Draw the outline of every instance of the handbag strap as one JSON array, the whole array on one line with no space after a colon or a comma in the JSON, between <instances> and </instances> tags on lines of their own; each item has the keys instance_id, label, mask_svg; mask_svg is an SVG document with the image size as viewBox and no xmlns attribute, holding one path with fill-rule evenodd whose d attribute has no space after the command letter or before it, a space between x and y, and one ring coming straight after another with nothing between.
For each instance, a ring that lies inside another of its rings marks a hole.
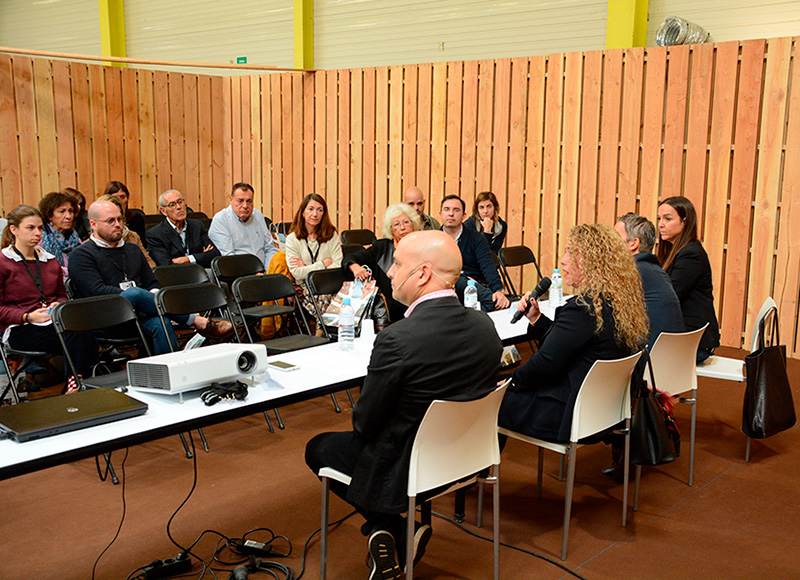
<instances>
[{"instance_id":1,"label":"handbag strap","mask_svg":"<svg viewBox=\"0 0 800 580\"><path fill-rule=\"evenodd\" d=\"M759 336L758 347L760 351L766 348L765 329L766 322L771 316L772 324L772 330L770 344L769 346L780 345L779 326L778 321L777 308L773 305L759 322Z\"/></svg>"},{"instance_id":2,"label":"handbag strap","mask_svg":"<svg viewBox=\"0 0 800 580\"><path fill-rule=\"evenodd\" d=\"M646 362L646 365L649 371L651 388L654 393L657 393L655 380L652 366L652 362L650 356L649 349L645 346L642 350L643 354L643 358Z\"/></svg>"}]
</instances>

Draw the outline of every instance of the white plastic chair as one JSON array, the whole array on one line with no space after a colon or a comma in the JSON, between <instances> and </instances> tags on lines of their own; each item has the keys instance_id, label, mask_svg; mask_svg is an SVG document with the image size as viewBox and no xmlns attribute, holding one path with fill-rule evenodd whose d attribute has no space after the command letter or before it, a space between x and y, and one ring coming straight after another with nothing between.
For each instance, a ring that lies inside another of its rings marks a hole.
<instances>
[{"instance_id":1,"label":"white plastic chair","mask_svg":"<svg viewBox=\"0 0 800 580\"><path fill-rule=\"evenodd\" d=\"M406 561L406 579L411 580L413 576L413 549L416 500L417 495L446 485L451 486L435 497L470 485L477 480L477 473L492 466L493 475L481 480L494 484L493 519L494 549L494 579L499 580L499 472L500 454L497 436L497 418L499 409L508 381L481 399L470 401L434 401L427 410L415 437L411 453L408 483L408 501ZM351 477L326 466L318 472L322 482L321 563L321 580L326 579L329 479L350 485ZM470 476L475 475L466 481L458 481Z\"/></svg>"},{"instance_id":2,"label":"white plastic chair","mask_svg":"<svg viewBox=\"0 0 800 580\"><path fill-rule=\"evenodd\" d=\"M631 413L630 383L632 372L641 355L641 351L623 359L596 361L585 378L577 396L574 409L569 443L556 443L528 436L503 428L499 428L500 433L539 447L538 462L537 497L541 498L543 455L543 450L547 449L568 456L567 486L565 501L561 559L566 561L569 525L574 484L576 456L577 449L582 446L581 440L606 430L623 421L625 422L624 465L624 482L622 520L622 525L627 526L628 485L630 444L629 434Z\"/></svg>"},{"instance_id":3,"label":"white plastic chair","mask_svg":"<svg viewBox=\"0 0 800 580\"><path fill-rule=\"evenodd\" d=\"M659 390L674 396L691 392L691 396L687 398L683 397L678 398L679 402L691 405L690 444L690 460L688 485L693 487L693 474L695 451L697 379L696 355L699 343L708 324L701 328L693 331L682 333L672 333L662 332L657 339L650 355L656 386ZM638 507L638 477L642 467L637 465L637 487L634 498L634 512ZM649 373L646 369L644 377L649 378Z\"/></svg>"}]
</instances>

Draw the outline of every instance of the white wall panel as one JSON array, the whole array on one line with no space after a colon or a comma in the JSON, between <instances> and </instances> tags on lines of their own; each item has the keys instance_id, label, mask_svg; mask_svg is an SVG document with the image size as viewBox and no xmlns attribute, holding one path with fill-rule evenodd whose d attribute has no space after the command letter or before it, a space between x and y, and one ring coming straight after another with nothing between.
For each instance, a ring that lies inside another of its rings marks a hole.
<instances>
[{"instance_id":1,"label":"white wall panel","mask_svg":"<svg viewBox=\"0 0 800 580\"><path fill-rule=\"evenodd\" d=\"M99 18L99 5L97 0L0 0L0 46L82 54L97 55L101 54Z\"/></svg>"},{"instance_id":2,"label":"white wall panel","mask_svg":"<svg viewBox=\"0 0 800 580\"><path fill-rule=\"evenodd\" d=\"M314 9L315 31L315 67L326 69L538 55L546 53L603 49L605 44L607 5L605 0L556 0L546 1L512 0L497 1L475 0L316 0Z\"/></svg>"},{"instance_id":3,"label":"white wall panel","mask_svg":"<svg viewBox=\"0 0 800 580\"><path fill-rule=\"evenodd\" d=\"M236 62L237 56L248 56L248 63L289 67L293 67L293 4L291 0L235 0L220 2L189 0L125 0L127 55L134 58L221 63Z\"/></svg>"},{"instance_id":4,"label":"white wall panel","mask_svg":"<svg viewBox=\"0 0 800 580\"><path fill-rule=\"evenodd\" d=\"M669 16L679 16L700 25L710 32L714 41L744 40L758 38L770 38L800 35L800 1L796 0L650 0L649 7L648 46L654 46L656 32L661 23Z\"/></svg>"}]
</instances>

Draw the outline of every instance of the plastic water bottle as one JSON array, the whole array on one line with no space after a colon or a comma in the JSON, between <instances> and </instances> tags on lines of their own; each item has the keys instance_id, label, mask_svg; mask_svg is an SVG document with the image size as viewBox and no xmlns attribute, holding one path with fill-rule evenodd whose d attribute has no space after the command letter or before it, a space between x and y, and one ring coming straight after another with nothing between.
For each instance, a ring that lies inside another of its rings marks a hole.
<instances>
[{"instance_id":1,"label":"plastic water bottle","mask_svg":"<svg viewBox=\"0 0 800 580\"><path fill-rule=\"evenodd\" d=\"M464 307L480 311L481 307L478 298L478 294L475 280L468 280L468 284L464 292Z\"/></svg>"},{"instance_id":2,"label":"plastic water bottle","mask_svg":"<svg viewBox=\"0 0 800 580\"><path fill-rule=\"evenodd\" d=\"M345 351L352 351L355 335L355 317L353 309L350 303L350 297L344 297L342 306L339 313L338 341L340 350Z\"/></svg>"},{"instance_id":3,"label":"plastic water bottle","mask_svg":"<svg viewBox=\"0 0 800 580\"><path fill-rule=\"evenodd\" d=\"M355 280L351 288L351 292L350 294L353 299L358 299L362 298L363 294L363 282L359 280Z\"/></svg>"},{"instance_id":4,"label":"plastic water bottle","mask_svg":"<svg viewBox=\"0 0 800 580\"><path fill-rule=\"evenodd\" d=\"M562 306L564 302L563 297L563 284L561 275L559 269L555 268L551 277L551 284L549 298L550 306L554 308Z\"/></svg>"}]
</instances>

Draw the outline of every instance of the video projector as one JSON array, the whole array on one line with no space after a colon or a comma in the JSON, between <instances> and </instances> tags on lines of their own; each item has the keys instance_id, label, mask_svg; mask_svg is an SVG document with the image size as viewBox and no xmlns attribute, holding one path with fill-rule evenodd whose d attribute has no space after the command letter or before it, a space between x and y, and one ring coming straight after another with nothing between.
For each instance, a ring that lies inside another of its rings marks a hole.
<instances>
[{"instance_id":1,"label":"video projector","mask_svg":"<svg viewBox=\"0 0 800 580\"><path fill-rule=\"evenodd\" d=\"M166 394L176 394L204 387L213 382L224 382L255 374L267 369L267 350L264 344L218 344L128 361L127 369L129 383L133 388L144 391Z\"/></svg>"}]
</instances>

